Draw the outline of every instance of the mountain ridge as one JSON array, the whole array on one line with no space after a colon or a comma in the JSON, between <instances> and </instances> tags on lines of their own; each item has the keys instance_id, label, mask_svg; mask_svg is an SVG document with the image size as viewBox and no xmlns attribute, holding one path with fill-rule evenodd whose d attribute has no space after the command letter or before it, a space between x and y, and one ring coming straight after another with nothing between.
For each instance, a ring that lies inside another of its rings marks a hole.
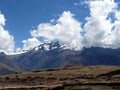
<instances>
[{"instance_id":1,"label":"mountain ridge","mask_svg":"<svg viewBox=\"0 0 120 90\"><path fill-rule=\"evenodd\" d=\"M0 64L4 65L7 70L10 71L8 70L15 72L29 71L33 70L49 68L60 68L72 66L77 65L113 65L120 66L120 49L116 49L104 48L99 47L83 48L83 50L81 51L77 51L68 49L65 45L60 45L59 42L54 42L50 43L45 43L36 47L29 51L24 53L13 55L5 55L2 53L4 55L0 55ZM1 69L4 68L4 67L1 67Z\"/></svg>"}]
</instances>

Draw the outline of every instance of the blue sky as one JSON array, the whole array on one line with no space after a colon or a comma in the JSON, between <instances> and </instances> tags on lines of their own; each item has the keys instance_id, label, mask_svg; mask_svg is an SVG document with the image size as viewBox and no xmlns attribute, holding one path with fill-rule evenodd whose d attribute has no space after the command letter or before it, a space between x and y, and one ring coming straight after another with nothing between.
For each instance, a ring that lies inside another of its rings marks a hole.
<instances>
[{"instance_id":1,"label":"blue sky","mask_svg":"<svg viewBox=\"0 0 120 90\"><path fill-rule=\"evenodd\" d=\"M84 47L99 46L104 47L115 48L119 48L120 46L119 40L120 32L119 28L120 24L120 5L119 0L0 0L0 33L0 52L2 51L8 53L15 52L17 48L18 51L25 50L29 50L36 46L40 44L41 44L43 40L44 42L48 41L59 40L61 44L66 44L69 48L79 50ZM42 41L41 40L40 37L44 37ZM83 33L84 31L84 36L79 33ZM5 44L5 46L1 45Z\"/></svg>"},{"instance_id":2,"label":"blue sky","mask_svg":"<svg viewBox=\"0 0 120 90\"><path fill-rule=\"evenodd\" d=\"M79 3L79 0L9 0L11 1L5 0L0 0L0 9L1 13L3 13L6 19L6 23L5 28L14 36L15 42L17 46L21 46L21 41L30 37L29 31L34 28L36 28L39 23L48 22L53 18L58 18L60 14L64 11L70 11L76 15L75 18L76 18L81 21L81 20L85 20L83 19L86 15L84 14L88 13L88 10L82 6L82 7L73 5L76 3Z\"/></svg>"}]
</instances>

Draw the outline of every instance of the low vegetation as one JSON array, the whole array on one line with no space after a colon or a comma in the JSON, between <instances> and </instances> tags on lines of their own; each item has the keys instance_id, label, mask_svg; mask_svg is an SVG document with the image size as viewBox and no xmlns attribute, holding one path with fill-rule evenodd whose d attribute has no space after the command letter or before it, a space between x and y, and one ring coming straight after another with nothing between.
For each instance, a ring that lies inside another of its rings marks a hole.
<instances>
[{"instance_id":1,"label":"low vegetation","mask_svg":"<svg viewBox=\"0 0 120 90\"><path fill-rule=\"evenodd\" d=\"M72 66L74 67L70 67L55 69L51 69L37 70L30 72L17 73L8 75L0 76L0 90L120 90L120 67L116 66Z\"/></svg>"}]
</instances>

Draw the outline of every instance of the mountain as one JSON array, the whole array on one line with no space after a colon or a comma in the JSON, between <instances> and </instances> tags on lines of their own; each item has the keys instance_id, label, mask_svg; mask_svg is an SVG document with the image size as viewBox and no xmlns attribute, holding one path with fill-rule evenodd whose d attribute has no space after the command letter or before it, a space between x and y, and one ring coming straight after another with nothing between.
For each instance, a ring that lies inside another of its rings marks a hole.
<instances>
[{"instance_id":1,"label":"mountain","mask_svg":"<svg viewBox=\"0 0 120 90\"><path fill-rule=\"evenodd\" d=\"M70 65L74 65L78 64L78 61L80 64L80 58L79 56L74 58L74 56L80 53L79 51L75 51L67 49L66 49L65 45L60 45L59 42L54 42L50 43L46 43L41 45L37 47L36 47L30 51L26 53L24 53L15 58L16 62L18 62L21 66L22 64L23 69L26 70L33 70L43 68L51 68L64 67Z\"/></svg>"},{"instance_id":2,"label":"mountain","mask_svg":"<svg viewBox=\"0 0 120 90\"><path fill-rule=\"evenodd\" d=\"M10 55L0 54L0 63L1 69L4 68L8 70L9 71L17 72L26 71L36 70L39 69L50 68L67 67L77 65L111 65L115 65L120 66L120 49L101 48L99 47L83 48L83 50L81 51L76 51L68 49L65 45L60 45L59 42L53 42L49 43L45 43L36 47L29 51L21 54L15 55Z\"/></svg>"},{"instance_id":3,"label":"mountain","mask_svg":"<svg viewBox=\"0 0 120 90\"><path fill-rule=\"evenodd\" d=\"M9 74L7 73L11 74L10 73L20 72L21 70L20 66L19 68L20 65L12 58L15 56L10 55L10 56L3 53L0 53L0 75Z\"/></svg>"},{"instance_id":4,"label":"mountain","mask_svg":"<svg viewBox=\"0 0 120 90\"><path fill-rule=\"evenodd\" d=\"M0 52L0 56L2 56L6 54L4 52Z\"/></svg>"},{"instance_id":5,"label":"mountain","mask_svg":"<svg viewBox=\"0 0 120 90\"><path fill-rule=\"evenodd\" d=\"M89 65L115 65L120 66L120 49L116 49L104 48L96 47L92 47L90 48L85 48L80 55L81 57L82 55L82 64Z\"/></svg>"}]
</instances>

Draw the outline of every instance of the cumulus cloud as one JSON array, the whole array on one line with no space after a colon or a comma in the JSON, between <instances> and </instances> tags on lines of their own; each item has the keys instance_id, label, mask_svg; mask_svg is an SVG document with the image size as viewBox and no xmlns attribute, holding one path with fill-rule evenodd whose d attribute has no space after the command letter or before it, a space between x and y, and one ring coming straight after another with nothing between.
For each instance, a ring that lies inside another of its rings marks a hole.
<instances>
[{"instance_id":1,"label":"cumulus cloud","mask_svg":"<svg viewBox=\"0 0 120 90\"><path fill-rule=\"evenodd\" d=\"M60 40L58 41L62 44L66 44L68 48L76 50L80 50L84 47L89 47L94 46L99 47L116 48L120 48L120 11L118 10L118 6L116 2L113 0L84 0L86 1L82 3L83 6L83 4L87 5L90 11L90 12L89 16L86 16L86 23L85 21L84 26L81 27L81 22L77 21L74 17L74 13L73 15L70 11L64 11L60 16L58 20L53 19L48 23L42 23L38 25L37 29L30 31L32 37L38 39L36 38L42 37L44 38L43 42L49 41ZM29 50L34 45L30 44L26 44L30 42L28 40L24 40L26 41L23 41L24 45L24 48L26 48L30 46ZM84 34L81 35L82 31ZM38 40L37 42L39 42ZM111 16L112 15L114 16Z\"/></svg>"},{"instance_id":2,"label":"cumulus cloud","mask_svg":"<svg viewBox=\"0 0 120 90\"><path fill-rule=\"evenodd\" d=\"M22 41L23 45L23 47L21 49L20 47L16 48L16 49L15 53L11 53L14 54L19 54L24 53L34 48L35 47L41 45L39 44L43 44L36 38L30 38L26 40L24 40Z\"/></svg>"},{"instance_id":3,"label":"cumulus cloud","mask_svg":"<svg viewBox=\"0 0 120 90\"><path fill-rule=\"evenodd\" d=\"M22 41L24 45L23 46L22 50L30 50L34 48L36 46L40 45L41 44L39 40L36 38L30 38L26 40L24 40ZM18 50L20 50L19 47Z\"/></svg>"},{"instance_id":4,"label":"cumulus cloud","mask_svg":"<svg viewBox=\"0 0 120 90\"><path fill-rule=\"evenodd\" d=\"M84 42L86 47L97 46L103 46L103 47L107 45L107 46L111 46L112 43L113 45L113 36L111 35L113 31L112 32L113 24L110 19L109 15L112 13L114 13L114 11L117 6L117 4L112 0L97 0L95 1L89 1L90 15L91 16L86 18L87 21L84 27L84 29L86 33L84 37L84 41L82 42Z\"/></svg>"},{"instance_id":5,"label":"cumulus cloud","mask_svg":"<svg viewBox=\"0 0 120 90\"><path fill-rule=\"evenodd\" d=\"M31 35L34 37L43 37L46 39L43 41L50 41L59 40L60 43L63 43L67 45L68 48L69 46L69 48L77 50L82 48L82 43L81 45L82 37L80 34L81 31L82 33L81 25L82 24L75 19L74 18L74 14L73 14L69 11L64 11L58 20L57 19L55 24L47 23L43 23L38 25L37 30L33 30L31 31Z\"/></svg>"},{"instance_id":6,"label":"cumulus cloud","mask_svg":"<svg viewBox=\"0 0 120 90\"><path fill-rule=\"evenodd\" d=\"M120 18L119 14L120 16L120 11L117 11L115 12L116 20L114 23L114 29L113 34L114 38L113 45L115 48L120 48Z\"/></svg>"},{"instance_id":7,"label":"cumulus cloud","mask_svg":"<svg viewBox=\"0 0 120 90\"><path fill-rule=\"evenodd\" d=\"M8 31L4 29L5 21L6 21L4 15L0 13L0 52L5 52L7 54L14 52L14 46L15 48L14 41L14 37L11 35L10 35Z\"/></svg>"}]
</instances>

